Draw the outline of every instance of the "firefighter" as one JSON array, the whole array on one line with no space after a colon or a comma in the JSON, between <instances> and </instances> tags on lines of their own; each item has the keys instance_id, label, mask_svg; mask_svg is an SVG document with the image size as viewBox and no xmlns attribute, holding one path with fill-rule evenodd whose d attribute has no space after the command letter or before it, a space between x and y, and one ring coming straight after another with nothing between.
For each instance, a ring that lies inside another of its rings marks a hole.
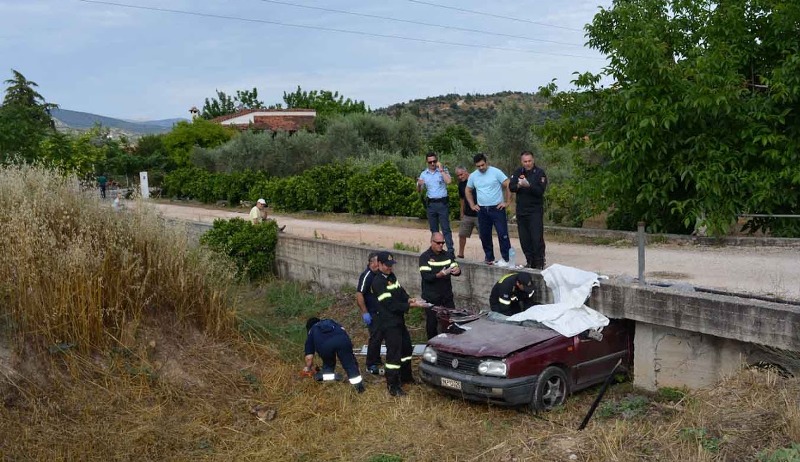
<instances>
[{"instance_id":1,"label":"firefighter","mask_svg":"<svg viewBox=\"0 0 800 462\"><path fill-rule=\"evenodd\" d=\"M412 352L412 346L410 336L405 324L405 313L412 307L423 307L428 305L414 298L410 298L407 292L402 288L393 272L393 267L396 262L390 252L383 251L378 253L377 259L379 272L375 276L373 280L372 289L378 300L380 307L377 318L377 323L386 344L385 370L388 392L393 396L405 396L402 386L403 383L414 383L411 366Z\"/></svg>"},{"instance_id":2,"label":"firefighter","mask_svg":"<svg viewBox=\"0 0 800 462\"><path fill-rule=\"evenodd\" d=\"M421 276L422 298L433 305L449 308L455 308L454 297L451 280L451 276L460 276L461 270L457 262L451 258L451 254L444 251L445 240L442 233L436 232L431 235L431 247L419 256L419 269ZM438 334L438 320L432 307L425 308L427 338L430 339Z\"/></svg>"},{"instance_id":3,"label":"firefighter","mask_svg":"<svg viewBox=\"0 0 800 462\"><path fill-rule=\"evenodd\" d=\"M342 326L332 319L321 319L313 317L306 322L307 336L305 344L305 365L303 372L309 375L312 371L314 354L317 353L321 358L323 362L322 370L313 377L319 381L336 381L335 369L337 356L348 375L348 379L358 393L364 393L365 387L353 351L353 347L350 337Z\"/></svg>"},{"instance_id":4,"label":"firefighter","mask_svg":"<svg viewBox=\"0 0 800 462\"><path fill-rule=\"evenodd\" d=\"M526 273L509 273L500 278L497 283L493 286L490 296L490 306L491 310L509 316L519 313L525 310L536 303L533 299L534 290L533 281L530 274Z\"/></svg>"}]
</instances>

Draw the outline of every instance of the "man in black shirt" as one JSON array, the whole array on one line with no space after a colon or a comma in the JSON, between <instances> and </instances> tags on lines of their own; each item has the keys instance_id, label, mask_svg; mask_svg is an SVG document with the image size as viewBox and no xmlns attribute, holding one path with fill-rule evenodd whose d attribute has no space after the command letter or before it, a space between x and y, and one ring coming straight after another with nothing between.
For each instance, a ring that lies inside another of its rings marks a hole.
<instances>
[{"instance_id":1,"label":"man in black shirt","mask_svg":"<svg viewBox=\"0 0 800 462\"><path fill-rule=\"evenodd\" d=\"M543 219L543 198L547 185L547 177L543 169L535 166L533 153L529 151L523 151L520 157L522 166L515 171L510 178L509 189L517 195L516 210L519 237L522 250L526 258L528 267L539 269L544 269L545 263L545 249Z\"/></svg>"},{"instance_id":2,"label":"man in black shirt","mask_svg":"<svg viewBox=\"0 0 800 462\"><path fill-rule=\"evenodd\" d=\"M442 233L432 233L430 248L423 252L419 258L419 269L421 276L422 298L433 305L451 308L455 308L453 291L451 281L451 276L460 276L461 270L457 262L452 259L450 254L444 251L445 240ZM430 339L438 334L438 321L435 312L432 307L426 307L426 330L427 338Z\"/></svg>"},{"instance_id":3,"label":"man in black shirt","mask_svg":"<svg viewBox=\"0 0 800 462\"><path fill-rule=\"evenodd\" d=\"M490 296L490 306L491 310L509 316L522 312L536 303L533 299L534 290L532 278L529 273L508 273L502 277L493 287Z\"/></svg>"},{"instance_id":4,"label":"man in black shirt","mask_svg":"<svg viewBox=\"0 0 800 462\"><path fill-rule=\"evenodd\" d=\"M389 393L393 396L404 396L406 392L402 391L402 383L414 383L411 366L413 349L409 333L405 324L405 314L411 306L420 307L425 305L416 299L410 298L407 292L401 286L393 272L393 267L396 262L390 252L383 251L378 253L377 259L379 271L373 279L372 289L378 300L380 307L377 318L378 325L386 344L385 373Z\"/></svg>"},{"instance_id":5,"label":"man in black shirt","mask_svg":"<svg viewBox=\"0 0 800 462\"><path fill-rule=\"evenodd\" d=\"M369 332L369 337L366 361L366 370L372 374L379 374L381 344L383 340L381 336L375 319L379 309L379 305L376 297L372 292L372 282L374 277L378 270L377 256L377 252L371 252L368 256L368 265L359 277L356 296L356 301L360 311L363 321L368 328Z\"/></svg>"}]
</instances>

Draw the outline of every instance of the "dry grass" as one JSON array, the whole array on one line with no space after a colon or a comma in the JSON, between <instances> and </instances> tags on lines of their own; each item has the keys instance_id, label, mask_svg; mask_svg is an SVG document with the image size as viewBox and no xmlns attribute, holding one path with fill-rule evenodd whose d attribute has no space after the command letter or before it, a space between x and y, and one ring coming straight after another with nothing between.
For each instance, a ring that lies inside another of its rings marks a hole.
<instances>
[{"instance_id":1,"label":"dry grass","mask_svg":"<svg viewBox=\"0 0 800 462\"><path fill-rule=\"evenodd\" d=\"M343 321L357 346L365 343L367 335L356 312L351 294L312 294L307 287L278 282L260 286L236 287L241 336L228 331L231 309L218 286L226 274L190 251L180 233L146 220L148 211L123 217L78 194L68 182L38 186L32 179L43 172L12 170L13 189L0 180L3 227L34 236L1 236L3 244L18 246L1 256L3 316L6 336L0 332L0 460L119 460L456 461L676 461L756 460L761 452L787 447L800 439L800 380L782 378L769 371L744 371L706 391L652 395L622 384L611 387L600 409L584 432L576 431L597 390L574 395L563 408L536 416L523 409L504 409L445 397L422 385L407 387L407 398L390 398L381 377L367 376L367 392L358 396L347 383L319 384L298 375L303 360L299 331L309 310ZM41 343L20 340L46 338L45 347L64 339L85 343L90 348L41 348ZM421 336L420 317L414 316L412 335Z\"/></svg>"},{"instance_id":2,"label":"dry grass","mask_svg":"<svg viewBox=\"0 0 800 462\"><path fill-rule=\"evenodd\" d=\"M76 178L35 167L21 166L0 169L0 268L0 296L2 321L24 340L36 340L48 345L74 346L83 351L112 344L126 343L147 311L173 313L179 320L194 323L214 332L222 332L232 326L232 312L224 296L227 273L206 254L190 249L185 233L166 224L145 207L124 213L114 213L94 195L83 193Z\"/></svg>"}]
</instances>

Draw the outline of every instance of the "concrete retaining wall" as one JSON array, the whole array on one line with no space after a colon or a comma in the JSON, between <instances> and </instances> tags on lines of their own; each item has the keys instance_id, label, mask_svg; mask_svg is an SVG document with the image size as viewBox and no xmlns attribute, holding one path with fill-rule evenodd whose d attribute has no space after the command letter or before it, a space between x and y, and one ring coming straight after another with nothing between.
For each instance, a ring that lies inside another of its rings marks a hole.
<instances>
[{"instance_id":1,"label":"concrete retaining wall","mask_svg":"<svg viewBox=\"0 0 800 462\"><path fill-rule=\"evenodd\" d=\"M679 386L700 387L713 384L724 374L731 372L745 363L771 363L800 376L800 353L800 327L800 306L773 302L636 284L612 279L601 282L601 286L595 289L587 305L613 318L625 318L637 321L635 341L634 384L651 390L661 386ZM321 288L354 291L358 276L366 268L367 257L372 248L317 239L280 235L276 257L278 274L285 279L308 282ZM488 295L494 283L509 270L488 266L481 263L461 261L463 276L452 279L457 305L478 309L488 309ZM420 295L419 254L394 250L396 260L395 271L400 282L412 296ZM532 274L541 303L552 303L552 294L545 286L540 271L526 270ZM211 226L206 224L190 224L189 229L196 237Z\"/></svg>"}]
</instances>

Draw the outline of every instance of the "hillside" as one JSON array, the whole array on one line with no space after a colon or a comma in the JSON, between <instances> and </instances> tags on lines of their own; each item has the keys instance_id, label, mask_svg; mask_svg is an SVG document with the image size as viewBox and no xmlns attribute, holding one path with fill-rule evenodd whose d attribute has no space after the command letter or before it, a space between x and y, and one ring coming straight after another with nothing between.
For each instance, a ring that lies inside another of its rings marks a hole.
<instances>
[{"instance_id":1,"label":"hillside","mask_svg":"<svg viewBox=\"0 0 800 462\"><path fill-rule=\"evenodd\" d=\"M553 112L546 108L546 99L532 93L516 92L507 91L488 95L476 94L461 95L457 94L451 94L412 100L406 103L399 103L375 110L373 113L397 116L406 111L418 118L424 135L429 136L452 124L460 124L466 126L474 137L482 137L486 132L500 107L505 104L516 104L522 106L530 106L537 114L537 122L542 122L552 116Z\"/></svg>"},{"instance_id":2,"label":"hillside","mask_svg":"<svg viewBox=\"0 0 800 462\"><path fill-rule=\"evenodd\" d=\"M110 129L114 135L124 135L133 138L148 134L153 134L164 133L170 131L174 123L182 119L169 119L153 121L134 122L88 113L57 108L50 111L51 115L56 121L57 128L62 131L71 132L77 131L78 132L87 130L98 124Z\"/></svg>"}]
</instances>

